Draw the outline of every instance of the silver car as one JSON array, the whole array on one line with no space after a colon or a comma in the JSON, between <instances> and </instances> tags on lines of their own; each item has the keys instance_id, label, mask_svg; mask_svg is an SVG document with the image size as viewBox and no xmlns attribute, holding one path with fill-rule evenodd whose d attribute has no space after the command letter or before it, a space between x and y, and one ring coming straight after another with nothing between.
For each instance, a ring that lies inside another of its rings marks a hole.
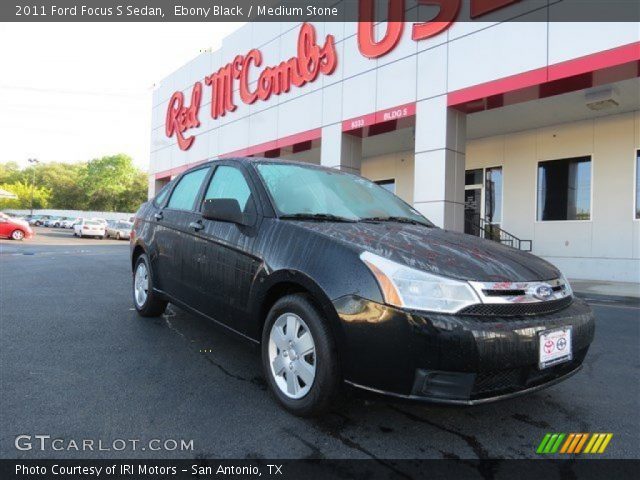
<instances>
[{"instance_id":1,"label":"silver car","mask_svg":"<svg viewBox=\"0 0 640 480\"><path fill-rule=\"evenodd\" d=\"M114 224L108 225L106 228L106 238L114 238L118 240L123 239L129 240L130 234L133 224L133 223L125 221L119 221Z\"/></svg>"}]
</instances>

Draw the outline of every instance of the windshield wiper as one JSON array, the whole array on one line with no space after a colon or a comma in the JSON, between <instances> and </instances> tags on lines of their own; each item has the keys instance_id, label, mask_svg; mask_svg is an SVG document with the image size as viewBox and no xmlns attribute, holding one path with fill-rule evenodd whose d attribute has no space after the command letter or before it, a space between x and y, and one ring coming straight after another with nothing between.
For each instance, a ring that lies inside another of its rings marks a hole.
<instances>
[{"instance_id":1,"label":"windshield wiper","mask_svg":"<svg viewBox=\"0 0 640 480\"><path fill-rule=\"evenodd\" d=\"M391 222L406 223L416 225L420 225L425 226L430 228L433 227L431 224L417 220L406 217L392 216L385 217L366 217L361 219L361 221L370 222Z\"/></svg>"},{"instance_id":2,"label":"windshield wiper","mask_svg":"<svg viewBox=\"0 0 640 480\"><path fill-rule=\"evenodd\" d=\"M354 223L358 220L345 217L330 214L322 213L297 213L295 214L288 214L279 216L280 219L310 220L325 221L343 222Z\"/></svg>"}]
</instances>

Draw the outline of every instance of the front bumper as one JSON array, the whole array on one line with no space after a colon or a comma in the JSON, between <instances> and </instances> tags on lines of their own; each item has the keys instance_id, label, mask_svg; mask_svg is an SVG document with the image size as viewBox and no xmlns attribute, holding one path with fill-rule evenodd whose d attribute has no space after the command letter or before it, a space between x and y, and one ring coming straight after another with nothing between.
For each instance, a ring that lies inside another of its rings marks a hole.
<instances>
[{"instance_id":1,"label":"front bumper","mask_svg":"<svg viewBox=\"0 0 640 480\"><path fill-rule=\"evenodd\" d=\"M526 393L557 383L574 374L580 369L594 336L595 326L593 314L585 302L575 299L568 307L553 313L531 316L489 317L436 314L406 311L353 296L347 296L334 301L344 335L343 366L345 380L354 386L381 393L415 400L468 405L492 401ZM542 370L538 370L538 332L571 325L573 360Z\"/></svg>"}]
</instances>

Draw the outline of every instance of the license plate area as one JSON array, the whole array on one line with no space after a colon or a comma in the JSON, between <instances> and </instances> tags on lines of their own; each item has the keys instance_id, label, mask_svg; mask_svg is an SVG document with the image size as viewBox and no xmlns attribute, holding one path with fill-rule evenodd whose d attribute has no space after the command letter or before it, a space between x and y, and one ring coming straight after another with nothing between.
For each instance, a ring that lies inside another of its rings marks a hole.
<instances>
[{"instance_id":1,"label":"license plate area","mask_svg":"<svg viewBox=\"0 0 640 480\"><path fill-rule=\"evenodd\" d=\"M563 327L565 328L554 329L542 331L538 333L539 354L539 362L538 366L540 370L573 360L572 341L572 327Z\"/></svg>"}]
</instances>

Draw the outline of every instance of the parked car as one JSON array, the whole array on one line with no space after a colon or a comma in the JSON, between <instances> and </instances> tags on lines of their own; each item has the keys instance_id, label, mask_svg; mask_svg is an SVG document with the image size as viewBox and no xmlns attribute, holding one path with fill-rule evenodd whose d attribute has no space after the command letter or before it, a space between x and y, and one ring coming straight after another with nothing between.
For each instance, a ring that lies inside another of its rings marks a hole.
<instances>
[{"instance_id":1,"label":"parked car","mask_svg":"<svg viewBox=\"0 0 640 480\"><path fill-rule=\"evenodd\" d=\"M57 227L64 218L64 217L55 216L51 216L45 220L43 224L44 227L49 227L49 228L53 227Z\"/></svg>"},{"instance_id":2,"label":"parked car","mask_svg":"<svg viewBox=\"0 0 640 480\"><path fill-rule=\"evenodd\" d=\"M106 219L102 218L95 218L95 217L91 219L91 220L99 222L101 224L106 227L108 225L108 221Z\"/></svg>"},{"instance_id":3,"label":"parked car","mask_svg":"<svg viewBox=\"0 0 640 480\"><path fill-rule=\"evenodd\" d=\"M29 221L28 220L29 225L38 226L42 226L46 220L50 218L52 216L48 215L33 215Z\"/></svg>"},{"instance_id":4,"label":"parked car","mask_svg":"<svg viewBox=\"0 0 640 480\"><path fill-rule=\"evenodd\" d=\"M88 237L105 238L105 229L104 225L97 221L85 219L81 219L80 221L74 224L74 236L83 237Z\"/></svg>"},{"instance_id":5,"label":"parked car","mask_svg":"<svg viewBox=\"0 0 640 480\"><path fill-rule=\"evenodd\" d=\"M78 218L69 218L62 220L59 225L61 227L59 228L72 229L74 224L79 222L82 219Z\"/></svg>"},{"instance_id":6,"label":"parked car","mask_svg":"<svg viewBox=\"0 0 640 480\"><path fill-rule=\"evenodd\" d=\"M137 212L131 239L132 290L134 306L141 316L160 316L169 301L195 314L205 317L261 345L263 370L270 390L284 407L297 415L312 415L328 409L343 382L360 389L409 400L461 405L478 404L532 392L566 379L580 369L594 336L594 317L589 305L574 296L569 283L557 268L546 261L497 242L435 227L428 219L387 190L359 176L316 166L273 159L226 159L207 163L183 172Z\"/></svg>"},{"instance_id":7,"label":"parked car","mask_svg":"<svg viewBox=\"0 0 640 480\"><path fill-rule=\"evenodd\" d=\"M7 238L15 240L31 239L34 234L28 222L15 218L13 218L5 214L0 212L0 238Z\"/></svg>"},{"instance_id":8,"label":"parked car","mask_svg":"<svg viewBox=\"0 0 640 480\"><path fill-rule=\"evenodd\" d=\"M131 230L133 223L124 221L118 221L120 222L115 222L115 224L111 226L107 226L106 231L106 238L114 238L118 240L123 239L129 240Z\"/></svg>"}]
</instances>

